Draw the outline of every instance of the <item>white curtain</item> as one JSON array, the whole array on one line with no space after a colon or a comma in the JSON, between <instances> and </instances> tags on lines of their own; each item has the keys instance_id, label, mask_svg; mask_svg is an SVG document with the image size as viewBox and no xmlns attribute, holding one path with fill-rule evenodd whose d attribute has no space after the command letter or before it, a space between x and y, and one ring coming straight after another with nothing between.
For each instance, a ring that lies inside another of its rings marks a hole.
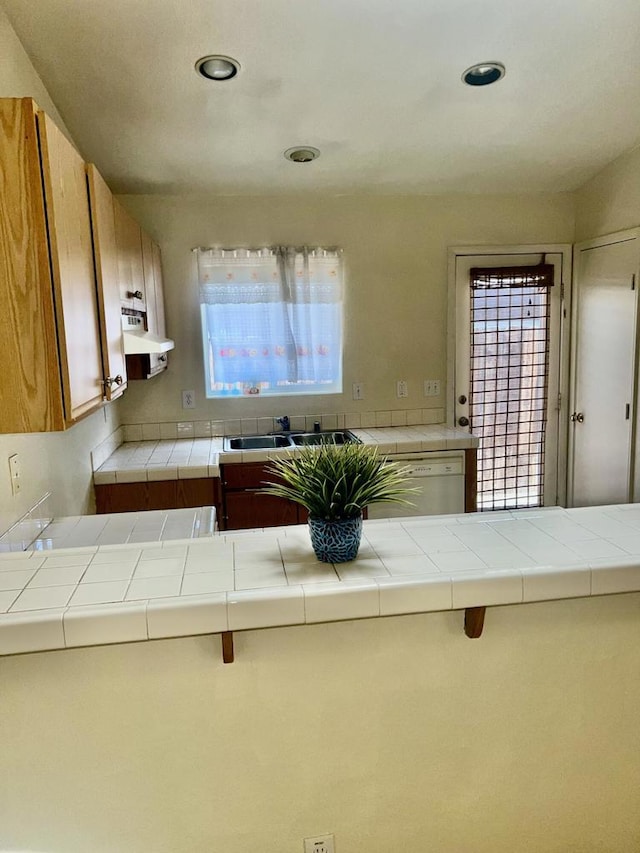
<instances>
[{"instance_id":1,"label":"white curtain","mask_svg":"<svg viewBox=\"0 0 640 853\"><path fill-rule=\"evenodd\" d=\"M312 393L335 393L341 391L342 335L342 264L340 250L279 247L254 250L197 249L207 396L220 397L254 394Z\"/></svg>"}]
</instances>

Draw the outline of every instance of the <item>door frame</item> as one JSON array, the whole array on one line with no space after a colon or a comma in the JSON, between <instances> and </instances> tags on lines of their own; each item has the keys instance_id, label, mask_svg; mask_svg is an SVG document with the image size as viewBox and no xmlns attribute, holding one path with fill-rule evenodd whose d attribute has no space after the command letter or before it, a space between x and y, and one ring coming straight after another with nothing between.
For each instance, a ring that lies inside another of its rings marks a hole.
<instances>
[{"instance_id":1,"label":"door frame","mask_svg":"<svg viewBox=\"0 0 640 853\"><path fill-rule=\"evenodd\" d=\"M455 386L457 323L457 308L456 267L458 258L466 256L557 254L561 255L561 297L563 301L560 314L559 377L558 441L556 451L557 483L556 504L566 506L567 490L569 422L568 414L569 404L571 308L572 300L573 266L573 245L568 243L556 244L475 245L454 246L448 248L447 348L446 424L455 427Z\"/></svg>"},{"instance_id":2,"label":"door frame","mask_svg":"<svg viewBox=\"0 0 640 853\"><path fill-rule=\"evenodd\" d=\"M580 296L578 279L579 267L577 260L579 252L624 242L640 239L640 228L637 227L614 232L574 244L573 248L574 256L572 279L572 291L573 295L570 332L570 364L568 404L570 413L576 411L576 357L578 342L578 305ZM638 393L640 350L639 315L640 309L640 297L636 296L635 334L634 350L635 354L632 409L633 415L631 427L630 448L630 484L631 500L636 501L640 492L640 483L638 477L640 469L637 463L638 451L638 424L640 416L640 397ZM569 415L566 419L567 437L567 450L566 497L573 507L574 477L575 430L570 428ZM636 290L640 285L640 248L636 273Z\"/></svg>"}]
</instances>

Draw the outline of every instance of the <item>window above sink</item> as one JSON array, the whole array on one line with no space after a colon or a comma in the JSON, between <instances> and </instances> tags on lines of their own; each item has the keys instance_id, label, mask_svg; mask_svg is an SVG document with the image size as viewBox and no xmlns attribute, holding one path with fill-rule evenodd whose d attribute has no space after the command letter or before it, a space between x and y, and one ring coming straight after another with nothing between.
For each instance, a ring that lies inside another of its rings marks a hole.
<instances>
[{"instance_id":1,"label":"window above sink","mask_svg":"<svg viewBox=\"0 0 640 853\"><path fill-rule=\"evenodd\" d=\"M208 398L333 394L342 392L342 346L343 328L342 305L342 251L334 248L274 247L255 250L239 249L197 249L205 377L205 393Z\"/></svg>"}]
</instances>

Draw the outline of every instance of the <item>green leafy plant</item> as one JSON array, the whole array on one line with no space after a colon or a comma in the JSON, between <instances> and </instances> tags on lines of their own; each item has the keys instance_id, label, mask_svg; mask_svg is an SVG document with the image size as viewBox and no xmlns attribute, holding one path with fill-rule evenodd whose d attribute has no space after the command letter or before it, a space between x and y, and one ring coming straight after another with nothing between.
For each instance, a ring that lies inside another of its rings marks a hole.
<instances>
[{"instance_id":1,"label":"green leafy plant","mask_svg":"<svg viewBox=\"0 0 640 853\"><path fill-rule=\"evenodd\" d=\"M358 517L364 507L375 503L386 502L411 504L404 496L414 493L418 490L406 487L407 469L398 466L379 454L377 448L358 443L340 444L326 443L319 446L304 447L293 455L272 461L266 472L275 477L277 482L268 482L264 493L289 499L306 507L311 517L331 521Z\"/></svg>"}]
</instances>

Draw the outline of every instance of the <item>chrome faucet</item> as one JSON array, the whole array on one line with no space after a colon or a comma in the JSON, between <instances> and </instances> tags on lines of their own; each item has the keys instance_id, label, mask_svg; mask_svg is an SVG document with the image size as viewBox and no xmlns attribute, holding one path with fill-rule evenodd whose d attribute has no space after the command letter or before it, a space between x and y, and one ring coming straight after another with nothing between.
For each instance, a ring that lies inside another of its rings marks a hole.
<instances>
[{"instance_id":1,"label":"chrome faucet","mask_svg":"<svg viewBox=\"0 0 640 853\"><path fill-rule=\"evenodd\" d=\"M290 431L290 417L286 415L281 417L276 418L276 422L281 426L283 432Z\"/></svg>"}]
</instances>

